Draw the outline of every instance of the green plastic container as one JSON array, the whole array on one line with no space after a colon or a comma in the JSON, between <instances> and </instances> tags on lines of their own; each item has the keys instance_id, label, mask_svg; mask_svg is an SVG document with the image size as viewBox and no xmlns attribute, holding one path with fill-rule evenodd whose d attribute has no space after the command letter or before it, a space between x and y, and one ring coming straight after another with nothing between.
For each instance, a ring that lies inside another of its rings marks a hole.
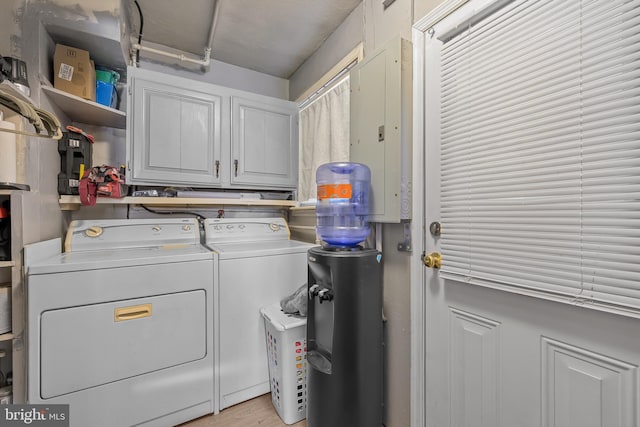
<instances>
[{"instance_id":1,"label":"green plastic container","mask_svg":"<svg viewBox=\"0 0 640 427\"><path fill-rule=\"evenodd\" d=\"M100 69L96 69L96 80L99 81L114 85L117 83L120 78L120 74L112 70Z\"/></svg>"},{"instance_id":2,"label":"green plastic container","mask_svg":"<svg viewBox=\"0 0 640 427\"><path fill-rule=\"evenodd\" d=\"M118 103L117 94L115 89L115 85L120 78L119 73L105 68L98 68L96 71L96 102L103 105L113 108L116 108Z\"/></svg>"}]
</instances>

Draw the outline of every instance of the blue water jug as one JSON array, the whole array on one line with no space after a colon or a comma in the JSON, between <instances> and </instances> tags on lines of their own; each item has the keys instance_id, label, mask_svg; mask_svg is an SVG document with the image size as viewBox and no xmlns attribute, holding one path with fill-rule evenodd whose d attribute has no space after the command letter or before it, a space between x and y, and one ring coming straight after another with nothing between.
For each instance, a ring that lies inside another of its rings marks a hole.
<instances>
[{"instance_id":1,"label":"blue water jug","mask_svg":"<svg viewBox=\"0 0 640 427\"><path fill-rule=\"evenodd\" d=\"M334 162L319 166L316 173L317 195L317 204L316 208L317 220L317 233L327 245L340 247L354 247L366 239L369 233L368 218L369 213L370 169L364 164L349 162Z\"/></svg>"}]
</instances>

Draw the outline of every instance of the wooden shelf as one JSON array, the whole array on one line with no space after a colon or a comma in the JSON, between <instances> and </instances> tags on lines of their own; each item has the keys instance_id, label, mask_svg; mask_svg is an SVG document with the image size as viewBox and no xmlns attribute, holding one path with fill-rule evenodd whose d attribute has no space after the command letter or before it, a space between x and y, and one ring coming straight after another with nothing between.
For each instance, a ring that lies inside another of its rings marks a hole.
<instances>
[{"instance_id":1,"label":"wooden shelf","mask_svg":"<svg viewBox=\"0 0 640 427\"><path fill-rule=\"evenodd\" d=\"M304 230L315 231L317 227L315 226L308 226L302 225L288 224L289 228L292 229Z\"/></svg>"},{"instance_id":2,"label":"wooden shelf","mask_svg":"<svg viewBox=\"0 0 640 427\"><path fill-rule=\"evenodd\" d=\"M42 91L48 96L50 100L66 113L73 121L87 124L114 128L125 129L126 125L126 113L79 97L49 86L43 84L41 87Z\"/></svg>"},{"instance_id":3,"label":"wooden shelf","mask_svg":"<svg viewBox=\"0 0 640 427\"><path fill-rule=\"evenodd\" d=\"M97 204L118 205L136 204L150 206L209 206L213 205L218 206L223 205L232 206L263 206L286 207L292 207L296 205L296 201L284 200L248 199L203 198L158 197L127 197L119 199L103 198L97 198ZM59 203L62 210L78 210L81 206L80 201L78 196L61 195L59 199Z\"/></svg>"},{"instance_id":4,"label":"wooden shelf","mask_svg":"<svg viewBox=\"0 0 640 427\"><path fill-rule=\"evenodd\" d=\"M296 210L305 211L309 210L309 211L317 209L315 204L313 205L297 205L293 207L292 206L292 210Z\"/></svg>"},{"instance_id":5,"label":"wooden shelf","mask_svg":"<svg viewBox=\"0 0 640 427\"><path fill-rule=\"evenodd\" d=\"M5 267L11 267L15 266L15 262L13 261L0 261L0 268Z\"/></svg>"},{"instance_id":6,"label":"wooden shelf","mask_svg":"<svg viewBox=\"0 0 640 427\"><path fill-rule=\"evenodd\" d=\"M7 332L9 333L0 334L0 342L12 340L13 338L14 337L12 332Z\"/></svg>"}]
</instances>

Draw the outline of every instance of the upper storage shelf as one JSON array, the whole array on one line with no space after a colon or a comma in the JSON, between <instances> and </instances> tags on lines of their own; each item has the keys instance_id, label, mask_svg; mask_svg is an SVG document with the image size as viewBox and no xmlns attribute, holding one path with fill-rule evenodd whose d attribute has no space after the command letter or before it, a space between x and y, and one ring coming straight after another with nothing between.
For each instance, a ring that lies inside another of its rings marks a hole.
<instances>
[{"instance_id":1,"label":"upper storage shelf","mask_svg":"<svg viewBox=\"0 0 640 427\"><path fill-rule=\"evenodd\" d=\"M126 82L126 65L120 41L119 24L116 18L110 19L101 25L95 23L82 21L73 23L52 21L47 17L42 23L48 39L46 66L48 70L43 73L48 81L42 82L41 89L51 103L56 105L73 121L93 125L124 129L126 125L126 113L76 96L53 87L53 56L56 44L62 44L88 51L96 66L102 66L117 71L121 75L120 82Z\"/></svg>"},{"instance_id":2,"label":"upper storage shelf","mask_svg":"<svg viewBox=\"0 0 640 427\"><path fill-rule=\"evenodd\" d=\"M75 22L71 25L58 24L45 22L44 25L46 31L54 43L59 43L85 50L89 52L96 65L106 66L120 73L121 81L126 81L126 63L124 57L120 40L119 28L116 21L111 25L99 25L87 22Z\"/></svg>"},{"instance_id":3,"label":"upper storage shelf","mask_svg":"<svg viewBox=\"0 0 640 427\"><path fill-rule=\"evenodd\" d=\"M86 100L72 94L56 89L54 87L42 85L41 88L48 96L51 102L53 102L71 118L75 121L88 124L123 129L126 127L126 113L115 109L104 106L95 102Z\"/></svg>"}]
</instances>

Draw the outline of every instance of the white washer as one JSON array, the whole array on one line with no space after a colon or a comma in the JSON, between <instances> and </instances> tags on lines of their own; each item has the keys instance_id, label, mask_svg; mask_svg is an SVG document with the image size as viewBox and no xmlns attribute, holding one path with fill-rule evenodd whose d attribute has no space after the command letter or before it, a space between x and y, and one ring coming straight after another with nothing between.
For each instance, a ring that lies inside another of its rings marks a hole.
<instances>
[{"instance_id":1,"label":"white washer","mask_svg":"<svg viewBox=\"0 0 640 427\"><path fill-rule=\"evenodd\" d=\"M66 252L60 253L60 238L25 247L25 264L27 268L28 340L28 402L32 404L70 404L70 423L71 427L100 426L171 426L214 411L213 382L214 378L213 319L213 253L200 244L199 224L195 219L105 220L72 222L66 237Z\"/></svg>"},{"instance_id":2,"label":"white washer","mask_svg":"<svg viewBox=\"0 0 640 427\"><path fill-rule=\"evenodd\" d=\"M206 245L216 252L217 267L214 277L214 292L216 296L215 342L218 364L216 372L216 394L219 398L219 410L266 393L270 391L264 324L259 308L276 303L307 282L307 251L313 244L291 240L288 226L283 218L222 218L205 220Z\"/></svg>"}]
</instances>

